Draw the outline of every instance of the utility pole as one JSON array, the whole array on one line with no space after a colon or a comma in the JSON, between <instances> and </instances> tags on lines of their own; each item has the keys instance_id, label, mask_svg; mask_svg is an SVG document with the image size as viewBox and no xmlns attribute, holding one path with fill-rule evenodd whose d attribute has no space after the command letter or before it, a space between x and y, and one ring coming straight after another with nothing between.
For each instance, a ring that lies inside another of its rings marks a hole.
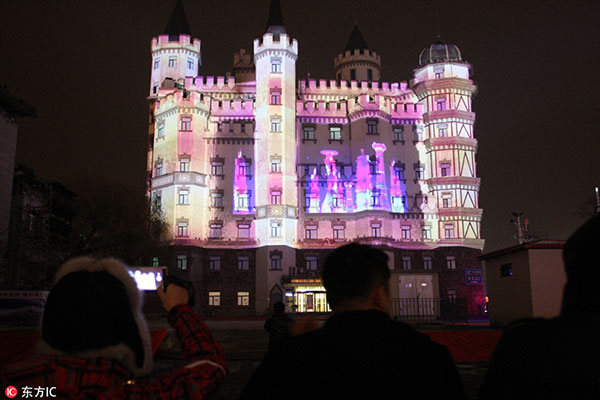
<instances>
[{"instance_id":1,"label":"utility pole","mask_svg":"<svg viewBox=\"0 0 600 400\"><path fill-rule=\"evenodd\" d=\"M515 219L511 219L510 222L517 225L518 229L518 236L515 238L518 240L519 244L523 244L524 240L523 239L523 230L522 230L520 217L523 215L523 212L513 212L512 214Z\"/></svg>"}]
</instances>

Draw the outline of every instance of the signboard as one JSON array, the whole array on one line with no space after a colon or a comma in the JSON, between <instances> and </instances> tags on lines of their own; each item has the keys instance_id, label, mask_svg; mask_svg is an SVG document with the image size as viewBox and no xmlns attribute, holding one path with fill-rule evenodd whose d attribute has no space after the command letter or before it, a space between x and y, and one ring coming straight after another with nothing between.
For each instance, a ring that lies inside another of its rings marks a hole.
<instances>
[{"instance_id":1,"label":"signboard","mask_svg":"<svg viewBox=\"0 0 600 400\"><path fill-rule=\"evenodd\" d=\"M482 278L482 271L481 269L471 268L465 268L465 278L466 284L477 285L479 285L483 283Z\"/></svg>"}]
</instances>

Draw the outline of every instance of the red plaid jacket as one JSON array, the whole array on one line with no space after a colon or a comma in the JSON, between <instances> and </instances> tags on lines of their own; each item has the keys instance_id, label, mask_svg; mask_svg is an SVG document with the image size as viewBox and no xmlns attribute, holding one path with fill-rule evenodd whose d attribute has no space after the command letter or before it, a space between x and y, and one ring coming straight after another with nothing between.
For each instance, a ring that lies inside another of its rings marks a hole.
<instances>
[{"instance_id":1,"label":"red plaid jacket","mask_svg":"<svg viewBox=\"0 0 600 400\"><path fill-rule=\"evenodd\" d=\"M21 397L25 387L32 388L34 394L36 387L56 387L55 393L57 398L66 399L92 398L99 399L205 399L210 397L224 380L226 373L226 363L223 351L206 326L194 312L186 305L180 305L173 308L168 315L168 320L174 328L183 349L187 365L175 371L165 373L154 379L136 377L119 363L105 358L88 359L59 356L37 356L9 365L0 367L0 380L2 389L10 385L17 387Z\"/></svg>"}]
</instances>

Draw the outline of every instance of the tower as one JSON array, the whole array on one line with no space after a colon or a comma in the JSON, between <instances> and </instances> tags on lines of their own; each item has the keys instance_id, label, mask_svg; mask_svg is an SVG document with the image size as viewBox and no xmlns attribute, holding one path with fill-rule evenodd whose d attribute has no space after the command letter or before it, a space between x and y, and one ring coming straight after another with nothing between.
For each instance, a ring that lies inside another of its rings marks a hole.
<instances>
[{"instance_id":1,"label":"tower","mask_svg":"<svg viewBox=\"0 0 600 400\"><path fill-rule=\"evenodd\" d=\"M457 46L438 41L425 48L421 53L419 59L420 67L414 71L413 89L419 99L424 105L423 121L425 126L424 139L428 175L426 181L430 194L429 205L437 209L439 243L443 246L462 246L482 249L484 243L480 235L480 227L482 211L478 206L478 199L480 180L477 176L475 159L477 144L474 134L475 115L471 107L471 100L477 89L470 77L470 65L462 60L461 53Z\"/></svg>"},{"instance_id":2,"label":"tower","mask_svg":"<svg viewBox=\"0 0 600 400\"><path fill-rule=\"evenodd\" d=\"M375 52L370 50L357 25L355 25L343 52L335 57L334 62L335 72L337 80L356 81L379 81L381 77L381 57Z\"/></svg>"}]
</instances>

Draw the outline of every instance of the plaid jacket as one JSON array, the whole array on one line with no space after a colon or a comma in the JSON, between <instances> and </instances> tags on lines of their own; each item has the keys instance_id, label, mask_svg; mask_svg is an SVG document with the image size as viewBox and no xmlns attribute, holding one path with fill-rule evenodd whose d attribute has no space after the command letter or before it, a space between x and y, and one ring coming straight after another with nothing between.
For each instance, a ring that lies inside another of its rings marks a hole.
<instances>
[{"instance_id":1,"label":"plaid jacket","mask_svg":"<svg viewBox=\"0 0 600 400\"><path fill-rule=\"evenodd\" d=\"M10 385L17 387L19 394L18 398L22 397L26 387L30 388L35 398L36 387L56 387L54 393L57 398L66 399L92 398L97 399L205 399L210 397L224 380L226 373L226 363L223 351L206 326L194 312L186 305L180 305L173 308L168 315L168 320L174 328L183 349L187 365L175 371L165 373L154 379L136 377L119 363L105 358L86 359L61 356L37 356L9 365L0 367L0 382L4 388Z\"/></svg>"}]
</instances>

